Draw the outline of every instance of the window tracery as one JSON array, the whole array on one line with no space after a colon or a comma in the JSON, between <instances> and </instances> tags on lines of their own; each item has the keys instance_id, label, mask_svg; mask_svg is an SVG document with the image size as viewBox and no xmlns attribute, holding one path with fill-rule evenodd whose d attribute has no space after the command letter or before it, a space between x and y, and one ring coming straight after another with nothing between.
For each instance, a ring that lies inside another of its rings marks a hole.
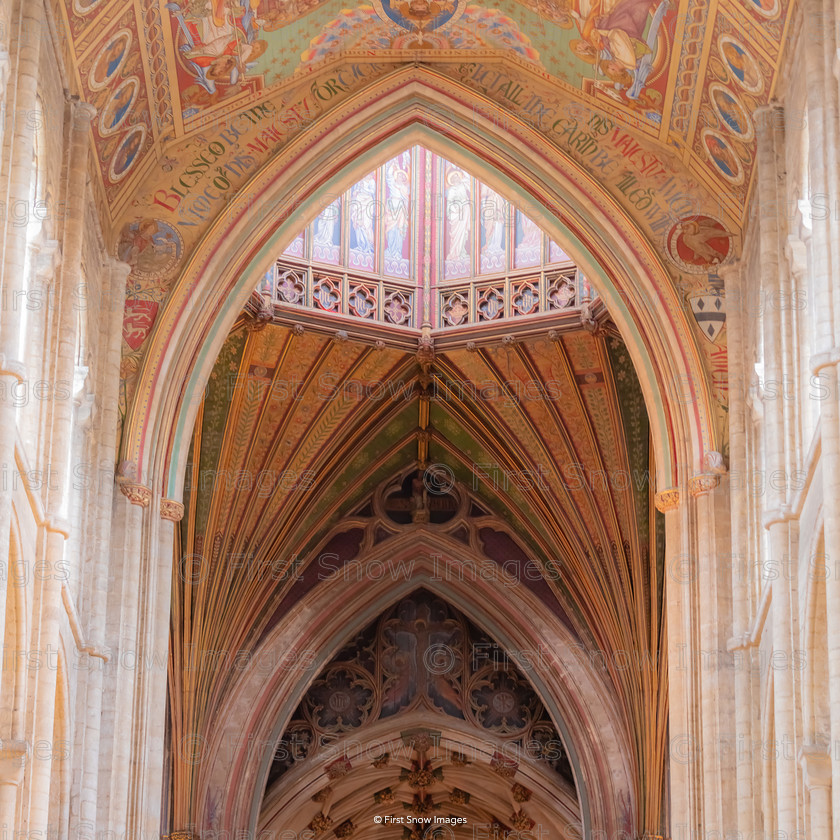
<instances>
[{"instance_id":1,"label":"window tracery","mask_svg":"<svg viewBox=\"0 0 840 840\"><path fill-rule=\"evenodd\" d=\"M506 759L542 761L571 783L574 777L561 738L540 699L515 662L515 658L447 602L421 588L394 605L347 644L320 673L299 704L276 749L269 784L301 762L332 755L338 739L364 730L382 720L422 709L432 715L455 718L503 743Z\"/></svg>"}]
</instances>

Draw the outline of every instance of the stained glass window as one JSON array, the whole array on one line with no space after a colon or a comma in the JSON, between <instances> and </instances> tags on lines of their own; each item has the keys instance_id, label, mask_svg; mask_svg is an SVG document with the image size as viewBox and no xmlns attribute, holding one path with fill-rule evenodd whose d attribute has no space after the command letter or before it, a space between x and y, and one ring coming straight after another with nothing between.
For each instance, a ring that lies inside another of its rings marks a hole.
<instances>
[{"instance_id":1,"label":"stained glass window","mask_svg":"<svg viewBox=\"0 0 840 840\"><path fill-rule=\"evenodd\" d=\"M532 219L527 207L515 205L460 166L422 147L414 145L367 174L341 196L328 198L312 224L291 241L278 263L276 289L280 302L408 327L419 328L424 310L436 327L453 327L476 321L535 315L573 305L578 296L577 274L570 258Z\"/></svg>"}]
</instances>

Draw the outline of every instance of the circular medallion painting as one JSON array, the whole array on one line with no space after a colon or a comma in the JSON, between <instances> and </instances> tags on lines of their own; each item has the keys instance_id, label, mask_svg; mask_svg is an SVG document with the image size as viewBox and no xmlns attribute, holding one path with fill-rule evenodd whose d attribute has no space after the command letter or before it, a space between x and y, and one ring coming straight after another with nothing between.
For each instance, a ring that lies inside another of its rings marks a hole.
<instances>
[{"instance_id":1,"label":"circular medallion painting","mask_svg":"<svg viewBox=\"0 0 840 840\"><path fill-rule=\"evenodd\" d=\"M390 20L402 28L412 32L420 29L424 32L430 32L457 19L463 13L466 3L462 0L374 0L373 5L381 18Z\"/></svg>"},{"instance_id":2,"label":"circular medallion painting","mask_svg":"<svg viewBox=\"0 0 840 840\"><path fill-rule=\"evenodd\" d=\"M754 11L766 18L771 19L775 18L779 15L781 7L780 0L751 0L746 4Z\"/></svg>"},{"instance_id":3,"label":"circular medallion painting","mask_svg":"<svg viewBox=\"0 0 840 840\"><path fill-rule=\"evenodd\" d=\"M154 279L162 278L178 264L183 252L183 240L175 227L159 219L147 218L127 224L123 229L117 249L118 257L132 267L132 275L139 278Z\"/></svg>"},{"instance_id":4,"label":"circular medallion painting","mask_svg":"<svg viewBox=\"0 0 840 840\"><path fill-rule=\"evenodd\" d=\"M744 171L740 160L729 141L720 133L708 128L704 128L701 133L701 142L704 150L711 164L721 176L733 185L740 185L744 180Z\"/></svg>"},{"instance_id":5,"label":"circular medallion painting","mask_svg":"<svg viewBox=\"0 0 840 840\"><path fill-rule=\"evenodd\" d=\"M107 44L103 46L94 60L88 78L91 89L96 90L102 89L110 83L120 71L128 54L132 39L131 32L127 29L121 29L116 34Z\"/></svg>"},{"instance_id":6,"label":"circular medallion painting","mask_svg":"<svg viewBox=\"0 0 840 840\"><path fill-rule=\"evenodd\" d=\"M109 177L112 183L116 183L126 176L134 164L145 140L147 128L143 125L136 125L128 131L116 150L109 169Z\"/></svg>"},{"instance_id":7,"label":"circular medallion painting","mask_svg":"<svg viewBox=\"0 0 840 840\"><path fill-rule=\"evenodd\" d=\"M718 45L719 51L734 80L745 90L750 93L759 94L763 91L764 83L758 65L753 57L741 43L729 35L723 35L719 38Z\"/></svg>"},{"instance_id":8,"label":"circular medallion painting","mask_svg":"<svg viewBox=\"0 0 840 840\"><path fill-rule=\"evenodd\" d=\"M102 4L103 0L73 0L73 8L76 13L83 16L89 14Z\"/></svg>"},{"instance_id":9,"label":"circular medallion painting","mask_svg":"<svg viewBox=\"0 0 840 840\"><path fill-rule=\"evenodd\" d=\"M101 135L106 136L119 130L127 118L139 92L140 87L139 78L131 77L118 86L102 111L99 123Z\"/></svg>"},{"instance_id":10,"label":"circular medallion painting","mask_svg":"<svg viewBox=\"0 0 840 840\"><path fill-rule=\"evenodd\" d=\"M718 219L707 215L692 215L683 218L672 227L666 238L666 247L668 255L674 263L685 271L691 273L705 273L726 261L732 252L732 236Z\"/></svg>"},{"instance_id":11,"label":"circular medallion painting","mask_svg":"<svg viewBox=\"0 0 840 840\"><path fill-rule=\"evenodd\" d=\"M718 83L712 83L709 88L710 100L716 113L724 127L744 142L750 142L754 136L754 128L751 120L741 100L725 87Z\"/></svg>"}]
</instances>

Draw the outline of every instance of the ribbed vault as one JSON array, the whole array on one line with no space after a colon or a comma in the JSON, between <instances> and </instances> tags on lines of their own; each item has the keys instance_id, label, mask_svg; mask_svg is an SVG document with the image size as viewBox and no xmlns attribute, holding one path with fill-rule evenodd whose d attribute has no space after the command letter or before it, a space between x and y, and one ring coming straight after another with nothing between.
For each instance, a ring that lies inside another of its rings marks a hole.
<instances>
[{"instance_id":1,"label":"ribbed vault","mask_svg":"<svg viewBox=\"0 0 840 840\"><path fill-rule=\"evenodd\" d=\"M507 340L489 337L474 346L454 344L425 361L388 341L339 338L327 326L291 324L288 313L268 325L245 313L223 345L199 411L185 478L186 515L181 526L181 566L174 582L171 687L173 744L190 732L209 733L236 693L237 669L201 666L199 651L254 651L283 626L284 617L332 576L354 575L369 552L412 543L411 534L432 533L450 563L462 556L483 556L500 579L527 589L561 632L568 634L605 688L616 728L622 732L635 789L634 820L651 829L660 822L665 762L666 685L663 651L661 535L652 506L650 433L642 395L626 348L608 324L596 323L593 333L569 322L563 329ZM172 756L172 812L178 825L199 819L205 791L197 764ZM447 523L436 521L438 484L456 488L464 508ZM430 515L407 516L418 496L410 487L431 475ZM425 447L427 472L415 472L419 447Z\"/></svg>"}]
</instances>

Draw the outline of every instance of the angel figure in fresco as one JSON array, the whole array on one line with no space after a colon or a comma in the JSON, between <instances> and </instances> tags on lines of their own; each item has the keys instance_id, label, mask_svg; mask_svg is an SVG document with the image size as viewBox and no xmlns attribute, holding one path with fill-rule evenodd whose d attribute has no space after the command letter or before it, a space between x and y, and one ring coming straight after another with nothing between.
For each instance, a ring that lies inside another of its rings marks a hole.
<instances>
[{"instance_id":1,"label":"angel figure in fresco","mask_svg":"<svg viewBox=\"0 0 840 840\"><path fill-rule=\"evenodd\" d=\"M526 248L539 248L540 244L541 233L540 229L530 218L523 214L520 215L523 237L520 246Z\"/></svg>"},{"instance_id":2,"label":"angel figure in fresco","mask_svg":"<svg viewBox=\"0 0 840 840\"><path fill-rule=\"evenodd\" d=\"M355 249L367 254L373 254L374 248L374 208L376 197L376 181L372 173L361 180L352 191L349 214L351 224L355 238Z\"/></svg>"},{"instance_id":3,"label":"angel figure in fresco","mask_svg":"<svg viewBox=\"0 0 840 840\"><path fill-rule=\"evenodd\" d=\"M484 233L484 247L481 255L491 256L502 253L504 249L504 242L507 213L506 202L495 192L488 190L482 208L482 218Z\"/></svg>"},{"instance_id":4,"label":"angel figure in fresco","mask_svg":"<svg viewBox=\"0 0 840 840\"><path fill-rule=\"evenodd\" d=\"M388 195L385 218L386 242L386 255L393 259L401 259L403 255L404 243L408 228L410 192L410 181L408 167L398 158L389 162L385 168L385 177Z\"/></svg>"},{"instance_id":5,"label":"angel figure in fresco","mask_svg":"<svg viewBox=\"0 0 840 840\"><path fill-rule=\"evenodd\" d=\"M321 213L316 221L314 235L314 243L324 246L328 246L333 244L336 224L339 213L339 206L337 202L334 202Z\"/></svg>"},{"instance_id":6,"label":"angel figure in fresco","mask_svg":"<svg viewBox=\"0 0 840 840\"><path fill-rule=\"evenodd\" d=\"M108 45L94 67L92 78L94 83L98 86L104 85L113 76L120 65L125 54L129 39L125 36L118 36Z\"/></svg>"},{"instance_id":7,"label":"angel figure in fresco","mask_svg":"<svg viewBox=\"0 0 840 840\"><path fill-rule=\"evenodd\" d=\"M121 174L127 171L133 163L142 143L144 136L141 131L133 131L117 150L113 165L113 169L116 174Z\"/></svg>"},{"instance_id":8,"label":"angel figure in fresco","mask_svg":"<svg viewBox=\"0 0 840 840\"><path fill-rule=\"evenodd\" d=\"M732 178L738 177L739 167L732 152L726 143L714 135L710 134L706 136L706 145L715 163L720 169L725 174Z\"/></svg>"},{"instance_id":9,"label":"angel figure in fresco","mask_svg":"<svg viewBox=\"0 0 840 840\"><path fill-rule=\"evenodd\" d=\"M728 40L722 47L722 53L732 71L741 83L751 91L761 87L761 78L753 62L742 48Z\"/></svg>"},{"instance_id":10,"label":"angel figure in fresco","mask_svg":"<svg viewBox=\"0 0 840 840\"><path fill-rule=\"evenodd\" d=\"M470 230L470 199L469 180L467 175L458 169L453 169L447 174L446 211L450 241L450 246L445 260L452 261L468 259L467 242Z\"/></svg>"},{"instance_id":11,"label":"angel figure in fresco","mask_svg":"<svg viewBox=\"0 0 840 840\"><path fill-rule=\"evenodd\" d=\"M741 135L745 134L745 127L742 123L742 118L735 103L729 95L722 95L716 99L716 101L720 114L729 129L735 133Z\"/></svg>"},{"instance_id":12,"label":"angel figure in fresco","mask_svg":"<svg viewBox=\"0 0 840 840\"><path fill-rule=\"evenodd\" d=\"M215 93L217 81L232 85L237 84L247 65L257 59L266 50L266 41L256 39L262 21L258 18L257 13L261 0L246 0L235 14L228 0L184 0L186 9L177 2L166 3L166 7L177 21L184 41L180 49L195 73L195 81L210 93Z\"/></svg>"},{"instance_id":13,"label":"angel figure in fresco","mask_svg":"<svg viewBox=\"0 0 840 840\"><path fill-rule=\"evenodd\" d=\"M106 130L114 130L121 122L133 101L137 88L128 83L119 89L109 104L109 108L110 114L107 118Z\"/></svg>"},{"instance_id":14,"label":"angel figure in fresco","mask_svg":"<svg viewBox=\"0 0 840 840\"><path fill-rule=\"evenodd\" d=\"M146 275L161 275L180 253L179 247L170 227L153 219L143 219L126 227L122 234L118 247L119 258L132 267Z\"/></svg>"},{"instance_id":15,"label":"angel figure in fresco","mask_svg":"<svg viewBox=\"0 0 840 840\"><path fill-rule=\"evenodd\" d=\"M668 0L575 0L575 6L571 13L581 35L581 39L593 49L595 57L603 57L616 78L620 78L623 70L633 79L625 95L631 99L638 98L652 69L654 53L659 27L669 5ZM644 34L648 24L649 14L652 18L646 39ZM596 59L595 66L600 66Z\"/></svg>"}]
</instances>

